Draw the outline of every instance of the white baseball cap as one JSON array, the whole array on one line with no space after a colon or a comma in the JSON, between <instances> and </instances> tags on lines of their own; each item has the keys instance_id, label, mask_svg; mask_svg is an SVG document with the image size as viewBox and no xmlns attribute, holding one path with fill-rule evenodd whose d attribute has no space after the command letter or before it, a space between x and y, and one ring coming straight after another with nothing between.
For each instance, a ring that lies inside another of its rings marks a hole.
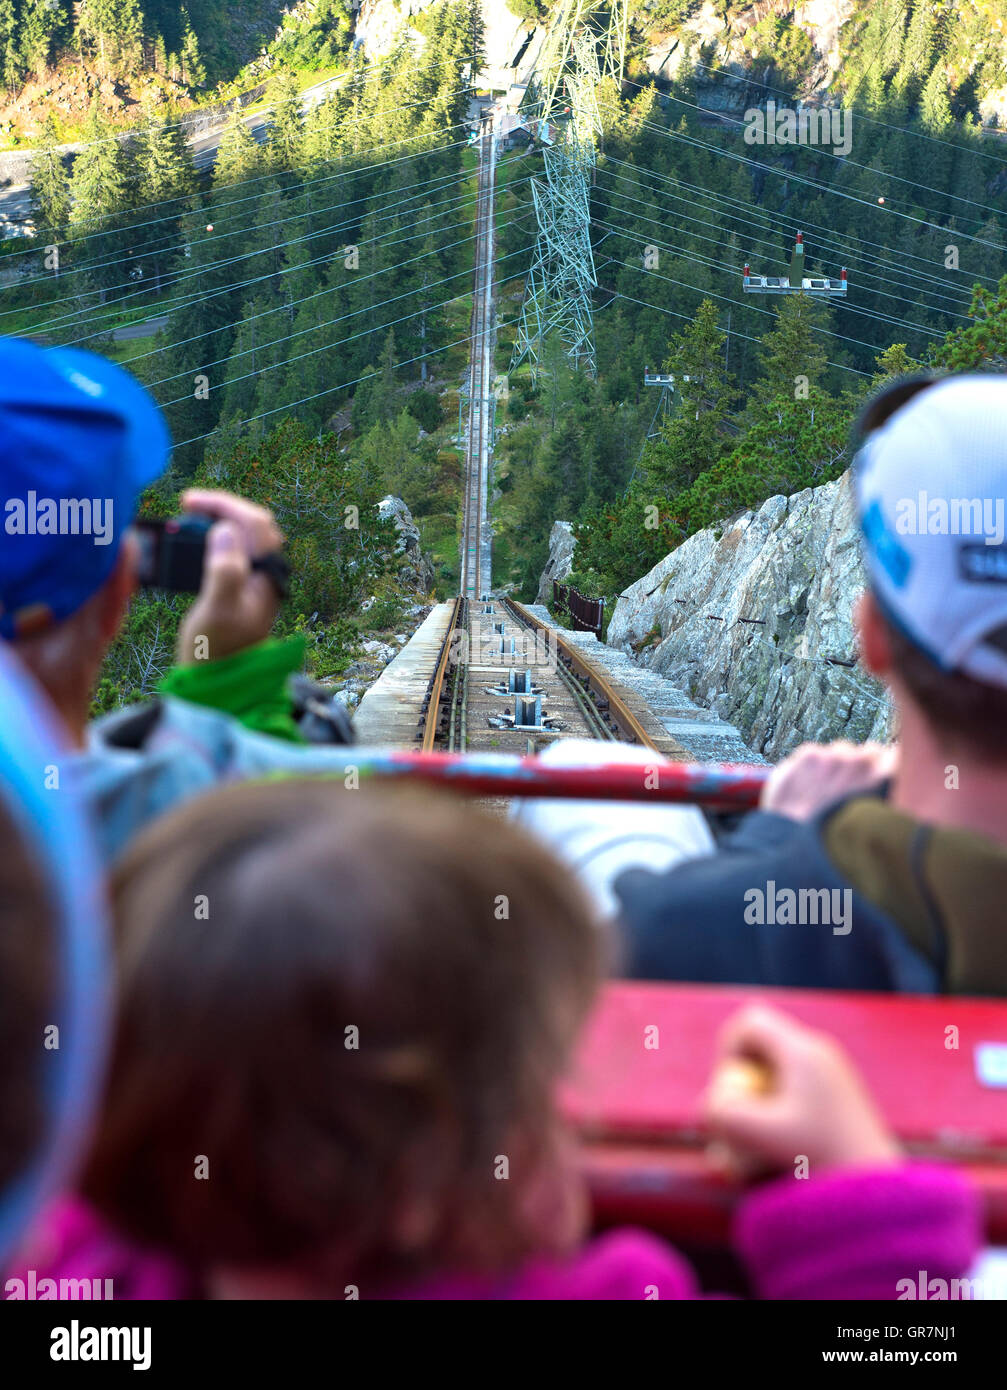
<instances>
[{"instance_id":1,"label":"white baseball cap","mask_svg":"<svg viewBox=\"0 0 1007 1390\"><path fill-rule=\"evenodd\" d=\"M984 684L1007 687L1007 375L969 375L928 380L923 378L898 383L866 408L861 433L869 432L854 461L854 483L871 589L889 618L942 669L961 672ZM890 394L897 407L885 418L885 401Z\"/></svg>"}]
</instances>

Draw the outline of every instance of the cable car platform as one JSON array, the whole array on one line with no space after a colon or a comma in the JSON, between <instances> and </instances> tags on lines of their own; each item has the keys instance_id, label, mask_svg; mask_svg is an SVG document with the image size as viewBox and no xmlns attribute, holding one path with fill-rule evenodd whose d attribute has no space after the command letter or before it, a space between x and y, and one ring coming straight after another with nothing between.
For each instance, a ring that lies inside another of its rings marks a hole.
<instances>
[{"instance_id":1,"label":"cable car platform","mask_svg":"<svg viewBox=\"0 0 1007 1390\"><path fill-rule=\"evenodd\" d=\"M816 298L845 297L847 293L847 281L844 274L841 278L805 277L797 284L792 285L788 277L761 276L748 274L743 277L743 290L747 293L780 294L797 293L802 292Z\"/></svg>"},{"instance_id":2,"label":"cable car platform","mask_svg":"<svg viewBox=\"0 0 1007 1390\"><path fill-rule=\"evenodd\" d=\"M846 297L847 291L847 268L843 267L839 278L804 276L804 255L803 232L797 231L788 276L753 275L746 261L743 270L743 290L747 293L772 294L791 294L804 293L814 298Z\"/></svg>"}]
</instances>

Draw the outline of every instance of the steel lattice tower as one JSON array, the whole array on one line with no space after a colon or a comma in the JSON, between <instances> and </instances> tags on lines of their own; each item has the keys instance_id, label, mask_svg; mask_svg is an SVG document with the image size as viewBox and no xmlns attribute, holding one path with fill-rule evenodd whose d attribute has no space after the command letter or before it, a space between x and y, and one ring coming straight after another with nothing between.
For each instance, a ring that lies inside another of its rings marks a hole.
<instances>
[{"instance_id":1,"label":"steel lattice tower","mask_svg":"<svg viewBox=\"0 0 1007 1390\"><path fill-rule=\"evenodd\" d=\"M621 87L625 68L629 15L629 0L562 0L536 65L535 82L540 109L536 114L549 115L555 107L564 105L558 95L565 74L576 65L575 45L578 38L585 34L592 36L596 56L594 62L600 77L610 77Z\"/></svg>"},{"instance_id":2,"label":"steel lattice tower","mask_svg":"<svg viewBox=\"0 0 1007 1390\"><path fill-rule=\"evenodd\" d=\"M544 342L552 333L558 334L573 365L594 376L592 293L597 283L590 239L589 197L595 158L595 141L602 128L595 90L604 75L622 84L629 0L600 5L596 0L567 0L551 29L538 64L530 112L549 130L559 134L554 143L543 146L544 178L531 180L538 233L510 370L528 360L534 378L539 369ZM604 16L604 30L591 24L600 15Z\"/></svg>"}]
</instances>

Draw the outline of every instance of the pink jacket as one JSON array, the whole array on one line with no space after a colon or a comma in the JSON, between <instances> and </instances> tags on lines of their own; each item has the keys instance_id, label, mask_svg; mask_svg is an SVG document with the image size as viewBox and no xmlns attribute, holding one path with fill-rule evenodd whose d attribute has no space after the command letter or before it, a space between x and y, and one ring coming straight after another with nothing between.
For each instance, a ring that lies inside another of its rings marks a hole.
<instances>
[{"instance_id":1,"label":"pink jacket","mask_svg":"<svg viewBox=\"0 0 1007 1390\"><path fill-rule=\"evenodd\" d=\"M758 1297L765 1299L896 1299L898 1282L925 1270L931 1278L962 1278L978 1251L982 1232L976 1194L954 1170L920 1163L907 1163L893 1168L838 1171L813 1180L777 1179L745 1195L736 1213L734 1241ZM595 1238L569 1261L534 1260L508 1278L489 1280L462 1275L431 1279L407 1288L359 1291L361 1296L422 1300L599 1300L692 1299L704 1296L689 1265L667 1243L647 1232L623 1228ZM114 1299L176 1299L198 1296L187 1274L167 1257L131 1247L80 1202L69 1198L51 1208L31 1244L31 1250L8 1275L5 1297L18 1297L9 1280L25 1280L33 1268L35 1289L41 1279L112 1279Z\"/></svg>"}]
</instances>

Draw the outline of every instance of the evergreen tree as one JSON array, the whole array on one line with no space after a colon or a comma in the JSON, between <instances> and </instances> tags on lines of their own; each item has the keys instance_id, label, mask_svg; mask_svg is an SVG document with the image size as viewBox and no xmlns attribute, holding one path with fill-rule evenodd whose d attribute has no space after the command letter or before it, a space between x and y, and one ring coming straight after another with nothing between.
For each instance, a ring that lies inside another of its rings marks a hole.
<instances>
[{"instance_id":1,"label":"evergreen tree","mask_svg":"<svg viewBox=\"0 0 1007 1390\"><path fill-rule=\"evenodd\" d=\"M180 58L181 74L184 81L191 87L203 87L206 81L206 70L200 56L198 40L190 22L187 10L183 8L181 12L182 32Z\"/></svg>"},{"instance_id":2,"label":"evergreen tree","mask_svg":"<svg viewBox=\"0 0 1007 1390\"><path fill-rule=\"evenodd\" d=\"M33 157L30 192L33 224L45 235L57 238L68 222L70 211L70 180L59 147L59 139L54 117L50 114L44 122L40 143Z\"/></svg>"},{"instance_id":3,"label":"evergreen tree","mask_svg":"<svg viewBox=\"0 0 1007 1390\"><path fill-rule=\"evenodd\" d=\"M761 361L762 377L760 394L795 399L795 384L799 378L807 378L808 384L817 384L826 368L826 355L821 336L812 330L821 326L822 315L818 303L805 294L783 296L772 329L763 337Z\"/></svg>"},{"instance_id":4,"label":"evergreen tree","mask_svg":"<svg viewBox=\"0 0 1007 1390\"><path fill-rule=\"evenodd\" d=\"M939 62L933 69L922 93L920 114L924 129L931 134L942 135L952 123L947 78L942 66Z\"/></svg>"},{"instance_id":5,"label":"evergreen tree","mask_svg":"<svg viewBox=\"0 0 1007 1390\"><path fill-rule=\"evenodd\" d=\"M116 51L116 37L119 14L119 0L81 0L78 23L79 38L97 53L102 65L106 66Z\"/></svg>"},{"instance_id":6,"label":"evergreen tree","mask_svg":"<svg viewBox=\"0 0 1007 1390\"><path fill-rule=\"evenodd\" d=\"M278 316L269 312L274 306L272 296L263 292L249 298L242 320L237 329L225 369L221 417L244 421L257 414L257 387L263 378L258 374L275 375L275 363L282 360L284 345L274 342L283 330L277 323Z\"/></svg>"},{"instance_id":7,"label":"evergreen tree","mask_svg":"<svg viewBox=\"0 0 1007 1390\"><path fill-rule=\"evenodd\" d=\"M730 438L726 426L736 390L725 368L726 336L719 327L717 310L711 300L704 300L691 324L673 339L665 369L676 377L675 394L679 401L678 409L662 430L662 436L645 453L643 463L649 483L664 496L671 496L689 486L701 472L713 466L729 446Z\"/></svg>"},{"instance_id":8,"label":"evergreen tree","mask_svg":"<svg viewBox=\"0 0 1007 1390\"><path fill-rule=\"evenodd\" d=\"M118 0L115 18L115 51L119 66L131 70L140 66L142 61L143 15L140 6L140 0Z\"/></svg>"},{"instance_id":9,"label":"evergreen tree","mask_svg":"<svg viewBox=\"0 0 1007 1390\"><path fill-rule=\"evenodd\" d=\"M0 80L8 93L16 90L24 71L20 48L16 13L14 0L0 0Z\"/></svg>"},{"instance_id":10,"label":"evergreen tree","mask_svg":"<svg viewBox=\"0 0 1007 1390\"><path fill-rule=\"evenodd\" d=\"M220 141L213 173L214 188L225 187L253 177L260 169L262 161L260 148L238 110L234 109L231 114Z\"/></svg>"},{"instance_id":11,"label":"evergreen tree","mask_svg":"<svg viewBox=\"0 0 1007 1390\"><path fill-rule=\"evenodd\" d=\"M95 98L85 127L83 147L73 163L71 186L73 205L69 220L75 228L87 229L104 217L121 212L128 206L130 186L130 172L128 159L121 141L102 117L98 103Z\"/></svg>"},{"instance_id":12,"label":"evergreen tree","mask_svg":"<svg viewBox=\"0 0 1007 1390\"><path fill-rule=\"evenodd\" d=\"M467 44L466 57L471 64L472 81L474 86L480 72L486 65L485 28L481 0L464 0L465 37Z\"/></svg>"},{"instance_id":13,"label":"evergreen tree","mask_svg":"<svg viewBox=\"0 0 1007 1390\"><path fill-rule=\"evenodd\" d=\"M21 0L17 37L20 56L26 69L34 71L40 78L45 71L53 44L61 33L63 16L59 6L51 4L49 0Z\"/></svg>"},{"instance_id":14,"label":"evergreen tree","mask_svg":"<svg viewBox=\"0 0 1007 1390\"><path fill-rule=\"evenodd\" d=\"M280 171L288 171L292 174L298 169L304 156L305 134L301 97L293 74L283 74L274 82L272 94L273 109L268 141L269 158L274 168Z\"/></svg>"},{"instance_id":15,"label":"evergreen tree","mask_svg":"<svg viewBox=\"0 0 1007 1390\"><path fill-rule=\"evenodd\" d=\"M904 84L909 90L920 91L930 74L933 61L934 37L937 19L934 9L926 0L915 0L904 46L901 71Z\"/></svg>"},{"instance_id":16,"label":"evergreen tree","mask_svg":"<svg viewBox=\"0 0 1007 1390\"><path fill-rule=\"evenodd\" d=\"M102 118L96 98L84 129L84 144L74 161L70 183L72 204L68 218L71 237L80 242L73 256L76 271L75 286L82 295L97 293L103 301L109 293L124 294L135 290L143 274L140 262L134 259L138 242L136 234L130 231L127 211L135 196L135 180L130 155L123 142ZM101 233L98 242L87 241L89 234Z\"/></svg>"},{"instance_id":17,"label":"evergreen tree","mask_svg":"<svg viewBox=\"0 0 1007 1390\"><path fill-rule=\"evenodd\" d=\"M158 121L151 111L136 143L136 161L139 181L138 194L142 203L162 203L169 200L185 198L195 191L196 175L191 153L177 122Z\"/></svg>"},{"instance_id":18,"label":"evergreen tree","mask_svg":"<svg viewBox=\"0 0 1007 1390\"><path fill-rule=\"evenodd\" d=\"M1007 274L1000 279L995 292L976 285L969 309L970 325L956 329L943 343L933 346L928 355L931 364L943 370L953 372L1007 372Z\"/></svg>"},{"instance_id":19,"label":"evergreen tree","mask_svg":"<svg viewBox=\"0 0 1007 1390\"><path fill-rule=\"evenodd\" d=\"M901 376L907 375L920 371L920 364L910 356L904 343L894 343L876 357L877 370L872 385L872 391L880 388Z\"/></svg>"},{"instance_id":20,"label":"evergreen tree","mask_svg":"<svg viewBox=\"0 0 1007 1390\"><path fill-rule=\"evenodd\" d=\"M196 186L196 176L190 150L178 125L157 120L151 112L136 142L135 157L136 193L140 203L152 205L150 217L138 218L137 235L137 253L144 257L146 278L156 292L161 290L165 276L180 262L179 248L182 241L181 220Z\"/></svg>"}]
</instances>

